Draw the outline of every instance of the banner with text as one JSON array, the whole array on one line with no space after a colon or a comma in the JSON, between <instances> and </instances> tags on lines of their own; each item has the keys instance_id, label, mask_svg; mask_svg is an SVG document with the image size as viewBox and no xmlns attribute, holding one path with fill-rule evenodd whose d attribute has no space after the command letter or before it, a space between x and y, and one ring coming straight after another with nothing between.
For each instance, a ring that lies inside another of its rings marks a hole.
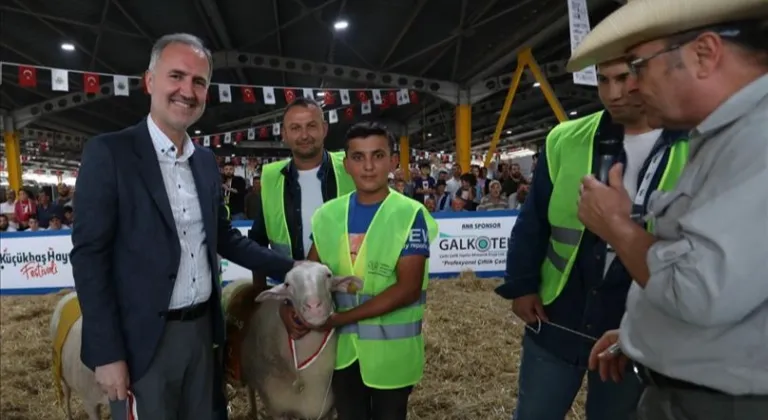
<instances>
[{"instance_id":1,"label":"banner with text","mask_svg":"<svg viewBox=\"0 0 768 420\"><path fill-rule=\"evenodd\" d=\"M503 275L506 263L507 245L511 230L517 217L517 212L505 211L501 212L457 213L438 213L434 215L440 230L437 239L432 242L430 252L430 276L440 278L456 277L461 272L469 270L482 277L497 277ZM70 256L72 245L70 231L42 232L16 232L0 234L0 294L39 294L53 292L74 286ZM222 258L221 262L222 278L224 282L252 278L251 271ZM233 224L246 236L251 222L241 221Z\"/></svg>"}]
</instances>

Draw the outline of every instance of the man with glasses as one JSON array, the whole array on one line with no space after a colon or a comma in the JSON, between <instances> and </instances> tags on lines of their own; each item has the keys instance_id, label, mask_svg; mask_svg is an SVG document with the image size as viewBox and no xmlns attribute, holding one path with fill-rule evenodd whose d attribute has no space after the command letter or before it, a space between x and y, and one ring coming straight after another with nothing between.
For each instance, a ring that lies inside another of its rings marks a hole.
<instances>
[{"instance_id":1,"label":"man with glasses","mask_svg":"<svg viewBox=\"0 0 768 420\"><path fill-rule=\"evenodd\" d=\"M652 129L641 107L633 78L623 57L611 57L598 64L598 94L606 110L559 124L548 136L533 178L533 183L511 235L505 281L496 291L500 296L513 301L513 312L528 325L522 345L523 351L519 373L518 396L514 420L562 420L569 411L587 373L589 355L594 343L604 332L618 327L625 309L625 299L632 280L626 269L601 239L584 227L577 217L577 207L581 178L592 173L606 173L612 161L603 164L604 144L614 141L614 157L625 164L624 188L630 192L639 214L643 214L651 190L673 188L687 158L687 144L685 133ZM604 383L595 372L588 374L588 401L585 416L591 420L626 420L634 412L642 390L640 382L630 375L619 384Z\"/></svg>"},{"instance_id":2,"label":"man with glasses","mask_svg":"<svg viewBox=\"0 0 768 420\"><path fill-rule=\"evenodd\" d=\"M768 417L768 280L768 247L765 240L768 225L768 1L762 0L633 0L600 23L575 51L568 67L572 72L601 61L603 57L625 52L631 69L637 74L636 82L647 112L663 126L690 129L690 160L673 191L652 197L647 218L654 223L650 234L631 220L631 200L619 185L604 185L586 177L578 213L583 223L611 245L634 279L620 330L609 332L596 344L589 362L605 378L620 378L619 370L631 360L640 379L648 385L637 410L641 419L681 419L756 420Z\"/></svg>"}]
</instances>

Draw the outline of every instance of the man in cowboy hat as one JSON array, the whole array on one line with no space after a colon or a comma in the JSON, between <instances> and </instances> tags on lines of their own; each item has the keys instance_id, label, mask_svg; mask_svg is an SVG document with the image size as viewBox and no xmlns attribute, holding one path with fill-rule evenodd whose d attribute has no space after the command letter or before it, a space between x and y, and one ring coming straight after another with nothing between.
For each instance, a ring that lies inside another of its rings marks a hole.
<instances>
[{"instance_id":1,"label":"man in cowboy hat","mask_svg":"<svg viewBox=\"0 0 768 420\"><path fill-rule=\"evenodd\" d=\"M653 196L649 208L654 233L648 233L631 219L631 202L620 183L622 167L612 168L612 181L606 186L587 176L584 180L578 215L585 225L611 244L635 280L627 299L627 311L618 332L608 332L593 348L590 364L606 379L620 379L621 366L632 360L641 379L648 385L637 410L641 419L681 419L756 420L768 417L768 281L768 247L765 240L768 219L768 0L633 0L600 23L574 52L568 67L571 72L618 54L624 54L636 78L647 114L664 126L690 129L690 160L674 191Z\"/></svg>"},{"instance_id":2,"label":"man in cowboy hat","mask_svg":"<svg viewBox=\"0 0 768 420\"><path fill-rule=\"evenodd\" d=\"M639 212L644 212L651 191L672 189L687 160L687 132L653 129L644 114L632 76L625 61L617 57L602 62L597 66L598 94L605 109L557 125L549 134L533 179L533 185L512 232L508 253L505 283L496 289L497 294L512 301L513 312L528 325L522 344L523 354L520 364L517 403L514 420L540 420L563 419L569 411L586 375L588 399L585 416L591 420L626 419L634 413L643 387L636 377L629 375L619 383L604 383L598 374L587 370L590 351L597 337L618 327L625 309L625 301L632 279L614 253L598 236L586 229L577 216L580 179L587 174L607 172L611 162L603 163L601 159L607 142L618 140L612 154L627 166L625 181Z\"/></svg>"}]
</instances>

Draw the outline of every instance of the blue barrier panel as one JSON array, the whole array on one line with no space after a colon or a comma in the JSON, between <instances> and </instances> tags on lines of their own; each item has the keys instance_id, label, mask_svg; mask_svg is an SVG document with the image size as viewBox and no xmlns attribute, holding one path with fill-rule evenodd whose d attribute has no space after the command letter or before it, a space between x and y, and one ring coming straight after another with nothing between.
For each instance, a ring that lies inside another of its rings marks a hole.
<instances>
[{"instance_id":1,"label":"blue barrier panel","mask_svg":"<svg viewBox=\"0 0 768 420\"><path fill-rule=\"evenodd\" d=\"M433 214L439 225L439 235L430 248L430 276L434 278L452 278L467 270L480 277L503 277L506 261L507 245L511 230L517 218L518 211L493 211L489 212L442 212ZM2 255L0 262L0 295L34 294L44 294L54 292L74 286L69 255L72 247L69 229L60 231L16 232L0 232L0 248ZM249 279L253 276L250 271L227 260L222 260L222 278L225 283L239 279ZM252 225L252 221L236 221L232 224L246 236Z\"/></svg>"}]
</instances>

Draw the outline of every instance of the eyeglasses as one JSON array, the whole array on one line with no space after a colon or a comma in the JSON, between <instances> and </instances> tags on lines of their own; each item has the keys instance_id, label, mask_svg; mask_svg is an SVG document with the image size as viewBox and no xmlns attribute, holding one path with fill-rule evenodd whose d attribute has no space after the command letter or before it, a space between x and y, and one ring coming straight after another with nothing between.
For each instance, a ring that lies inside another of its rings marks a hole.
<instances>
[{"instance_id":1,"label":"eyeglasses","mask_svg":"<svg viewBox=\"0 0 768 420\"><path fill-rule=\"evenodd\" d=\"M636 58L628 61L627 64L629 68L630 73L634 76L638 76L640 70L646 66L649 61L657 57L662 55L676 50L682 47L686 43L677 43L669 46L651 55L646 57Z\"/></svg>"},{"instance_id":2,"label":"eyeglasses","mask_svg":"<svg viewBox=\"0 0 768 420\"><path fill-rule=\"evenodd\" d=\"M695 40L703 33L708 31L716 33L722 38L737 39L744 33L741 29L724 26L724 27L704 29L699 30L689 33L685 40L671 45L649 56L628 60L627 64L630 72L634 76L638 76L640 70L646 66L649 61L663 54L674 51Z\"/></svg>"}]
</instances>

